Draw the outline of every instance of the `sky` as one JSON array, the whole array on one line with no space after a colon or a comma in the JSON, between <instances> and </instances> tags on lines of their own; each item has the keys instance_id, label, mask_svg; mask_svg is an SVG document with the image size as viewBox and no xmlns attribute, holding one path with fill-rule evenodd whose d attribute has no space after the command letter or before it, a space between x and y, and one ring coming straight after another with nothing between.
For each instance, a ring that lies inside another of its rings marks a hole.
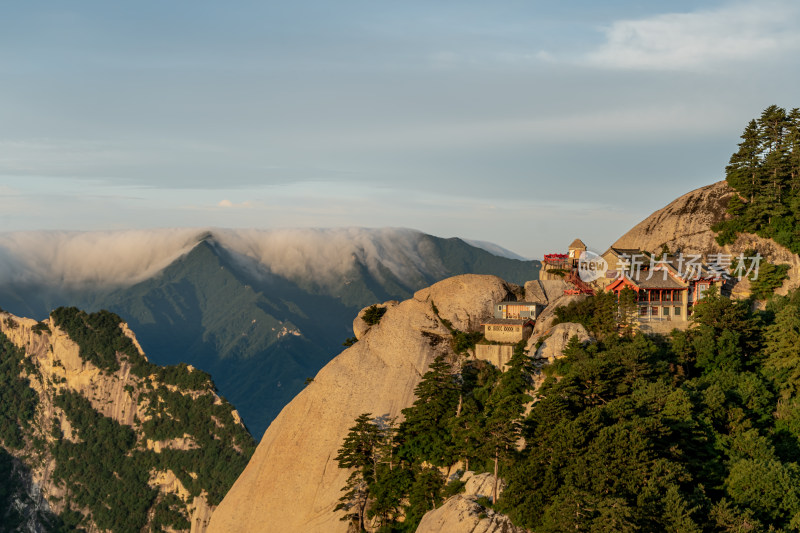
<instances>
[{"instance_id":1,"label":"sky","mask_svg":"<svg viewBox=\"0 0 800 533\"><path fill-rule=\"evenodd\" d=\"M800 73L800 5L792 0L667 2L498 0L494 1L240 1L34 2L6 4L0 23L0 231L55 229L100 230L188 227L273 228L300 227L409 227L439 236L491 241L532 259L563 249L577 236L600 251L656 209L688 191L718 181L746 123L769 105L796 108Z\"/></svg>"}]
</instances>

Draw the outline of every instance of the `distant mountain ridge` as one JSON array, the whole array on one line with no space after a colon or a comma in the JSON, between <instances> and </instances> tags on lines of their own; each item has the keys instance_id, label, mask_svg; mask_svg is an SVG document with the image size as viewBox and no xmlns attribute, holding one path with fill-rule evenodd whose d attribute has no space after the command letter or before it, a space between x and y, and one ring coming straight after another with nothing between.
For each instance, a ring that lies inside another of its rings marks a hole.
<instances>
[{"instance_id":1,"label":"distant mountain ridge","mask_svg":"<svg viewBox=\"0 0 800 533\"><path fill-rule=\"evenodd\" d=\"M351 336L352 317L362 308L373 303L410 297L416 290L453 275L466 273L495 274L519 285L538 276L539 263L500 257L456 238L444 239L405 229L344 229L260 230L165 230L114 232L59 232L0 234L0 306L16 314L44 318L55 307L69 304L88 310L108 309L120 315L132 326L151 359L160 365L186 362L211 373L221 393L235 405L257 439L280 410L304 386L304 382L340 351L342 341Z\"/></svg>"}]
</instances>

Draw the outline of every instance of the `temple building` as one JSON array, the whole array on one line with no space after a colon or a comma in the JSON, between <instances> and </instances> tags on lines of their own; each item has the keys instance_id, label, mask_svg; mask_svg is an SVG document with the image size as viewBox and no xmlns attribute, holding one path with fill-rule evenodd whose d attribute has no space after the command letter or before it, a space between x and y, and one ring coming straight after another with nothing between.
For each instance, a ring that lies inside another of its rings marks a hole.
<instances>
[{"instance_id":1,"label":"temple building","mask_svg":"<svg viewBox=\"0 0 800 533\"><path fill-rule=\"evenodd\" d=\"M501 319L536 319L538 315L546 306L538 302L516 301L503 301L496 304L494 310L494 318Z\"/></svg>"},{"instance_id":2,"label":"temple building","mask_svg":"<svg viewBox=\"0 0 800 533\"><path fill-rule=\"evenodd\" d=\"M535 321L528 319L495 318L487 320L482 324L484 328L484 336L486 340L505 343L516 343L522 340L527 340L532 334Z\"/></svg>"},{"instance_id":3,"label":"temple building","mask_svg":"<svg viewBox=\"0 0 800 533\"><path fill-rule=\"evenodd\" d=\"M725 281L718 273L711 270L707 265L701 263L693 264L691 270L673 260L666 261L652 260L640 251L609 249L603 257L616 256L614 263L606 259L609 264L607 291L613 292L618 296L627 287L637 292L638 317L640 321L657 320L686 321L691 316L694 305L703 298L704 293L712 286L722 287ZM636 261L636 256L643 258L640 263Z\"/></svg>"}]
</instances>

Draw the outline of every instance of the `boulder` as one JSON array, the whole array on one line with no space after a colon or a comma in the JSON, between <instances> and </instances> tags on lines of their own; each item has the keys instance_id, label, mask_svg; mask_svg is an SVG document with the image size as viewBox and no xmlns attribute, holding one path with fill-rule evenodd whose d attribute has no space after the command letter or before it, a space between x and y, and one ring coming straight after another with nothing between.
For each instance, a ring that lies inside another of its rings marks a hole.
<instances>
[{"instance_id":1,"label":"boulder","mask_svg":"<svg viewBox=\"0 0 800 533\"><path fill-rule=\"evenodd\" d=\"M494 316L494 306L497 302L509 299L516 299L513 286L494 276L467 274L449 278L419 291L414 294L414 300L427 304L434 304L438 310L439 316L451 322L453 327L462 331L478 331L483 321Z\"/></svg>"},{"instance_id":2,"label":"boulder","mask_svg":"<svg viewBox=\"0 0 800 533\"><path fill-rule=\"evenodd\" d=\"M363 320L363 316L366 310L372 306L368 306L361 309L353 321L353 329L354 335L357 340L360 340L372 326ZM393 307L399 303L393 300L384 303L374 304L379 308L387 308Z\"/></svg>"},{"instance_id":3,"label":"boulder","mask_svg":"<svg viewBox=\"0 0 800 533\"><path fill-rule=\"evenodd\" d=\"M535 357L547 360L551 362L560 357L565 347L573 336L577 336L578 340L582 342L587 342L591 340L591 336L583 325L575 323L562 323L553 327L546 336L542 337L544 341L535 353ZM529 353L535 346L539 339L530 341L528 347Z\"/></svg>"},{"instance_id":4,"label":"boulder","mask_svg":"<svg viewBox=\"0 0 800 533\"><path fill-rule=\"evenodd\" d=\"M459 494L448 499L438 508L428 512L423 517L415 533L525 533L526 530L514 526L508 517L484 507L476 502L474 496L468 496Z\"/></svg>"},{"instance_id":5,"label":"boulder","mask_svg":"<svg viewBox=\"0 0 800 533\"><path fill-rule=\"evenodd\" d=\"M471 471L467 471L461 476L461 481L465 482L464 495L480 497L481 496L491 498L493 491L495 479L494 475L490 473L486 473L476 474ZM502 493L506 486L506 484L501 478L498 482L498 496Z\"/></svg>"},{"instance_id":6,"label":"boulder","mask_svg":"<svg viewBox=\"0 0 800 533\"><path fill-rule=\"evenodd\" d=\"M556 319L555 310L559 307L569 305L570 303L584 300L589 297L586 294L566 295L562 291L561 295L555 297L550 301L548 305L537 318L532 337L534 341L544 334L547 334L549 330L553 327L553 323Z\"/></svg>"},{"instance_id":7,"label":"boulder","mask_svg":"<svg viewBox=\"0 0 800 533\"><path fill-rule=\"evenodd\" d=\"M572 288L566 281L560 280L533 280L525 283L525 300L539 303L547 305L551 302L556 300L564 295L564 290Z\"/></svg>"}]
</instances>

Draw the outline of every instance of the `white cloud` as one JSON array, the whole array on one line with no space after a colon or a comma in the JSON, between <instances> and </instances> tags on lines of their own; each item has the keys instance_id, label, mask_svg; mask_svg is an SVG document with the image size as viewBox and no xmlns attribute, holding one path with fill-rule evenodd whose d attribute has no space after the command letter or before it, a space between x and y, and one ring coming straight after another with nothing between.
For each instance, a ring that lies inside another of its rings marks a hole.
<instances>
[{"instance_id":1,"label":"white cloud","mask_svg":"<svg viewBox=\"0 0 800 533\"><path fill-rule=\"evenodd\" d=\"M208 230L195 228L96 232L59 232L53 231L0 233L0 283L40 283L57 289L74 288L98 288L127 286L155 275L210 235L222 247L249 261L243 261L244 266L258 265L256 271L276 274L294 280L311 281L319 285L335 287L352 276L357 276L356 263L364 264L377 277L387 268L402 279L413 280L424 274L443 275L443 267L428 248L418 231L399 228L366 229L362 228L339 228L323 229L309 228L262 230L248 229L220 229Z\"/></svg>"},{"instance_id":2,"label":"white cloud","mask_svg":"<svg viewBox=\"0 0 800 533\"><path fill-rule=\"evenodd\" d=\"M53 231L0 233L0 283L18 283L35 282L57 287L112 286L129 285L150 277L195 246L202 231L197 229L165 229L161 230L143 230L88 232Z\"/></svg>"},{"instance_id":3,"label":"white cloud","mask_svg":"<svg viewBox=\"0 0 800 533\"><path fill-rule=\"evenodd\" d=\"M227 199L222 199L216 206L227 209L248 209L253 207L253 203L249 201L245 201L240 203L235 203Z\"/></svg>"},{"instance_id":4,"label":"white cloud","mask_svg":"<svg viewBox=\"0 0 800 533\"><path fill-rule=\"evenodd\" d=\"M606 42L584 58L590 65L622 69L661 70L697 70L725 63L736 63L796 52L800 46L800 29L797 22L800 11L795 3L787 0L768 2L737 3L714 10L664 14L637 20L618 20L605 30Z\"/></svg>"}]
</instances>

